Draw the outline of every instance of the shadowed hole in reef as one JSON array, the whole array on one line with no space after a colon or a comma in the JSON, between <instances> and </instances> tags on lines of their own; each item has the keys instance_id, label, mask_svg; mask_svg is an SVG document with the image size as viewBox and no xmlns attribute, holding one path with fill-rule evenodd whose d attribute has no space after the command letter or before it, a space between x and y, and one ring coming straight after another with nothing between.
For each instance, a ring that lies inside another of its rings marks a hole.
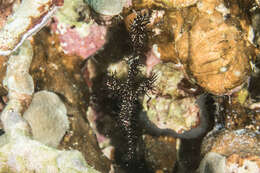
<instances>
[{"instance_id":1,"label":"shadowed hole in reef","mask_svg":"<svg viewBox=\"0 0 260 173\"><path fill-rule=\"evenodd\" d=\"M260 101L260 81L259 83L260 77L260 72L258 71L255 75L251 76L249 84L249 88L248 89L250 93L252 99L253 99L258 102ZM260 55L258 55L257 60L255 63L255 66L256 70L259 70L260 68L260 57L259 57Z\"/></svg>"},{"instance_id":2,"label":"shadowed hole in reef","mask_svg":"<svg viewBox=\"0 0 260 173\"><path fill-rule=\"evenodd\" d=\"M208 122L207 128L204 133L202 133L199 137L192 139L181 139L181 142L180 147L178 151L178 156L177 163L174 170L174 173L194 173L199 166L201 159L202 161L200 150L202 142L204 137L209 131L213 129L214 125L214 117L215 117L214 113L216 109L214 105L214 101L212 97L211 96L207 96L206 107L208 115L206 115L207 117L207 124Z\"/></svg>"}]
</instances>

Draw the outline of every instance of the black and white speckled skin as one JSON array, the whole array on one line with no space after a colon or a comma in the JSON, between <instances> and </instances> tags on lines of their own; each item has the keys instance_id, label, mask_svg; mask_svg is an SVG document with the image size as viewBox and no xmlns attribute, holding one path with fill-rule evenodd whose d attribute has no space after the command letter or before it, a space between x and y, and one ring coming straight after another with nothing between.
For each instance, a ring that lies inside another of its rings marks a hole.
<instances>
[{"instance_id":1,"label":"black and white speckled skin","mask_svg":"<svg viewBox=\"0 0 260 173\"><path fill-rule=\"evenodd\" d=\"M140 73L140 65L141 67L140 59L145 57L144 53L148 38L146 33L145 28L149 21L149 15L146 13L142 13L139 11L136 12L136 17L133 21L130 27L130 39L132 44L133 50L133 54L129 56L126 60L128 65L128 72L126 80L123 81L116 78L116 75L108 76L106 80L106 85L107 89L111 95L117 97L118 102L117 106L119 110L117 118L118 125L120 126L121 130L127 141L127 147L128 149L124 160L125 160L127 164L135 160L135 155L137 144L138 136L136 131L136 127L138 118L139 104L138 98L146 93L153 88L153 84L156 79L156 75L153 74L149 77L137 77Z\"/></svg>"}]
</instances>

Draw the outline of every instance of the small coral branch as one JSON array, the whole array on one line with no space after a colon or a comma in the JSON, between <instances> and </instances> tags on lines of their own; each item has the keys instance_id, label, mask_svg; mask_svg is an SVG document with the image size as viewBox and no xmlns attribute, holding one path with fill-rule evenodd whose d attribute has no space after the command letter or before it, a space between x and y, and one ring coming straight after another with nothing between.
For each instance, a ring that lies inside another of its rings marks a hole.
<instances>
[{"instance_id":1,"label":"small coral branch","mask_svg":"<svg viewBox=\"0 0 260 173\"><path fill-rule=\"evenodd\" d=\"M47 22L54 13L59 5L61 5L62 0L36 0L38 1L32 0L23 0L19 6L8 18L6 23L0 30L0 55L8 55L12 52L16 50L23 42L27 38L41 29Z\"/></svg>"}]
</instances>

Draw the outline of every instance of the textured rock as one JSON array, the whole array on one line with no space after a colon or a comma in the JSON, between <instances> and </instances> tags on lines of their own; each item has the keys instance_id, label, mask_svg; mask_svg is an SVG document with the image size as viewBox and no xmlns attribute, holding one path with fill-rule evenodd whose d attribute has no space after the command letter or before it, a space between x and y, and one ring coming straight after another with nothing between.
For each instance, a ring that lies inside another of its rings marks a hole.
<instances>
[{"instance_id":1,"label":"textured rock","mask_svg":"<svg viewBox=\"0 0 260 173\"><path fill-rule=\"evenodd\" d=\"M206 90L214 94L218 95L227 94L231 93L247 81L250 72L249 59L250 52L246 44L246 40L243 39L243 36L240 31L236 26L229 25L224 22L222 15L216 12L211 15L202 15L195 21L191 31L190 32L190 52L191 55L187 60L188 71L190 71L190 76L194 77L197 83L201 86ZM183 51L180 48L179 51Z\"/></svg>"},{"instance_id":2,"label":"textured rock","mask_svg":"<svg viewBox=\"0 0 260 173\"><path fill-rule=\"evenodd\" d=\"M237 154L233 154L227 158L227 172L246 173L246 172L253 173L258 173L260 170L260 157L258 156L250 156L242 157Z\"/></svg>"},{"instance_id":3,"label":"textured rock","mask_svg":"<svg viewBox=\"0 0 260 173\"><path fill-rule=\"evenodd\" d=\"M55 21L51 26L52 30L59 36L60 46L65 54L82 56L80 57L85 58L93 54L104 45L106 36L107 29L106 26L102 26L97 24L90 16L90 10L87 4L82 1L84 0L64 0L64 6L56 13L54 17Z\"/></svg>"},{"instance_id":4,"label":"textured rock","mask_svg":"<svg viewBox=\"0 0 260 173\"><path fill-rule=\"evenodd\" d=\"M206 155L202 161L201 160L200 166L197 171L197 173L257 173L260 171L260 167L259 163L260 159L258 156L245 157L242 157L236 154L234 154L228 157L226 157L223 155L218 154L218 153L211 152Z\"/></svg>"},{"instance_id":5,"label":"textured rock","mask_svg":"<svg viewBox=\"0 0 260 173\"><path fill-rule=\"evenodd\" d=\"M17 53L10 56L8 61L8 65L5 78L4 77L3 85L7 87L15 93L31 95L34 91L34 86L32 77L29 74L29 69L33 56L33 52L32 47L29 41L25 41L22 49L17 50Z\"/></svg>"},{"instance_id":6,"label":"textured rock","mask_svg":"<svg viewBox=\"0 0 260 173\"><path fill-rule=\"evenodd\" d=\"M223 130L213 133L208 134L204 139L202 146L202 155L204 155L209 152L215 152L227 156L232 154L233 153L241 154L242 156L247 155L259 155L260 153L259 133L248 130L242 129L238 129L240 130L229 131L231 130Z\"/></svg>"},{"instance_id":7,"label":"textured rock","mask_svg":"<svg viewBox=\"0 0 260 173\"><path fill-rule=\"evenodd\" d=\"M82 59L77 56L72 56L66 55L61 52L57 51L59 48L58 37L47 32L49 30L43 30L35 36L34 52L36 53L31 66L30 71L33 77L37 91L45 90L55 92L66 106L68 118L70 122L70 127L58 148L70 150L74 149L80 151L88 164L94 166L98 170L102 172L109 172L110 166L110 162L103 154L98 146L96 138L86 119L86 115L89 96L87 87L83 80L81 73L80 64L82 63Z\"/></svg>"},{"instance_id":8,"label":"textured rock","mask_svg":"<svg viewBox=\"0 0 260 173\"><path fill-rule=\"evenodd\" d=\"M158 56L161 60L167 61L171 61L182 66L189 80L203 87L206 91L216 95L229 95L242 88L248 81L251 72L250 61L254 55L255 51L252 45L248 42L250 26L248 24L250 22L243 12L239 10L238 3L229 3L233 5L228 6L225 0L208 0L195 2L187 1L178 1L185 4L187 2L196 3L196 6L192 6L188 8L182 8L179 10L170 10L169 4L173 4L177 1L166 1L162 0L158 1L148 0L136 0L132 2L136 8L143 7L149 7L153 9L152 16L150 22L149 30L151 35L149 41L151 45L156 45ZM243 10L246 2L241 4ZM156 7L161 7L159 11Z\"/></svg>"},{"instance_id":9,"label":"textured rock","mask_svg":"<svg viewBox=\"0 0 260 173\"><path fill-rule=\"evenodd\" d=\"M28 122L32 130L33 138L49 146L56 147L58 146L61 140L65 133L69 128L69 123L67 115L67 111L65 105L61 101L57 95L51 92L45 91L41 91L34 94L32 101L29 107L24 114L24 117Z\"/></svg>"},{"instance_id":10,"label":"textured rock","mask_svg":"<svg viewBox=\"0 0 260 173\"><path fill-rule=\"evenodd\" d=\"M1 11L0 16L0 28L5 24L8 17L13 11L15 7L16 6L20 4L20 0L6 0L4 1L0 1L0 13Z\"/></svg>"},{"instance_id":11,"label":"textured rock","mask_svg":"<svg viewBox=\"0 0 260 173\"><path fill-rule=\"evenodd\" d=\"M200 173L225 173L226 171L226 161L225 157L219 154L212 152L213 153L208 153L201 162L197 172Z\"/></svg>"},{"instance_id":12,"label":"textured rock","mask_svg":"<svg viewBox=\"0 0 260 173\"><path fill-rule=\"evenodd\" d=\"M210 162L211 166L217 168L220 162L209 161L213 158L208 158L211 153L215 153L213 159L216 159L216 155L218 155L217 158L221 157L221 164L223 168L223 158L225 161L225 169L220 173L229 172L240 172L248 172L250 170L255 170L252 172L257 172L257 170L260 170L259 159L260 152L259 139L259 133L250 130L240 129L238 130L228 130L214 131L208 134L204 139L202 144L202 148L201 152L204 157L204 161L202 162L199 170L203 173L206 166L204 162Z\"/></svg>"},{"instance_id":13,"label":"textured rock","mask_svg":"<svg viewBox=\"0 0 260 173\"><path fill-rule=\"evenodd\" d=\"M150 169L154 172L173 172L175 164L177 159L176 150L176 139L171 137L154 137L147 135L143 135L143 137L145 148L145 160L147 164L151 165Z\"/></svg>"},{"instance_id":14,"label":"textured rock","mask_svg":"<svg viewBox=\"0 0 260 173\"><path fill-rule=\"evenodd\" d=\"M99 172L87 165L81 153L77 151L64 151L58 150L48 147L37 141L31 139L27 136L20 136L9 142L0 148L0 173L15 172L24 172L31 173L36 172L47 173L51 172L54 173L58 173L62 172L67 173L97 173Z\"/></svg>"},{"instance_id":15,"label":"textured rock","mask_svg":"<svg viewBox=\"0 0 260 173\"><path fill-rule=\"evenodd\" d=\"M198 0L133 0L133 4L138 7L146 7L150 8L156 6L154 7L160 8L171 9L187 7L192 5L196 4Z\"/></svg>"},{"instance_id":16,"label":"textured rock","mask_svg":"<svg viewBox=\"0 0 260 173\"><path fill-rule=\"evenodd\" d=\"M155 124L158 128L163 129L172 129L177 132L182 133L183 131L187 131L199 124L199 106L196 102L196 97L190 96L181 89L180 88L181 81L184 79L184 75L181 71L176 69L173 63L168 63L162 64L162 63L154 66L153 71L157 76L157 79L155 85L155 92L149 94L149 97L145 96L143 103L145 112L147 110L147 115L150 121ZM195 91L196 89L192 89Z\"/></svg>"},{"instance_id":17,"label":"textured rock","mask_svg":"<svg viewBox=\"0 0 260 173\"><path fill-rule=\"evenodd\" d=\"M125 4L126 4L126 0L85 0L97 13L105 15L115 15L119 14L122 10Z\"/></svg>"}]
</instances>

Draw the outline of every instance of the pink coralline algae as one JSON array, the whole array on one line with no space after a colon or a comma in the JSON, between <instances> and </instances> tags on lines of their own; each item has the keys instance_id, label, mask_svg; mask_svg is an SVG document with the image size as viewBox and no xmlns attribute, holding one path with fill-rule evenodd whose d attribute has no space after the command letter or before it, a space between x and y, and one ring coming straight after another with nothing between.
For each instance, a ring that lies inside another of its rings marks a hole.
<instances>
[{"instance_id":1,"label":"pink coralline algae","mask_svg":"<svg viewBox=\"0 0 260 173\"><path fill-rule=\"evenodd\" d=\"M83 36L78 32L76 28L73 28L65 25L61 25L61 27L57 26L59 25L57 19L54 24L51 25L52 29L55 33L59 35L60 44L65 54L75 55L79 56L83 58L86 58L93 54L103 46L105 42L106 32L106 28L105 26L101 26L96 23L89 24L87 29L88 29L87 34Z\"/></svg>"},{"instance_id":2,"label":"pink coralline algae","mask_svg":"<svg viewBox=\"0 0 260 173\"><path fill-rule=\"evenodd\" d=\"M150 74L152 70L153 66L154 66L159 63L160 63L160 59L157 57L155 52L153 51L155 50L151 50L147 53L146 57L147 56L146 62L147 70L146 70L148 75L149 74Z\"/></svg>"}]
</instances>

